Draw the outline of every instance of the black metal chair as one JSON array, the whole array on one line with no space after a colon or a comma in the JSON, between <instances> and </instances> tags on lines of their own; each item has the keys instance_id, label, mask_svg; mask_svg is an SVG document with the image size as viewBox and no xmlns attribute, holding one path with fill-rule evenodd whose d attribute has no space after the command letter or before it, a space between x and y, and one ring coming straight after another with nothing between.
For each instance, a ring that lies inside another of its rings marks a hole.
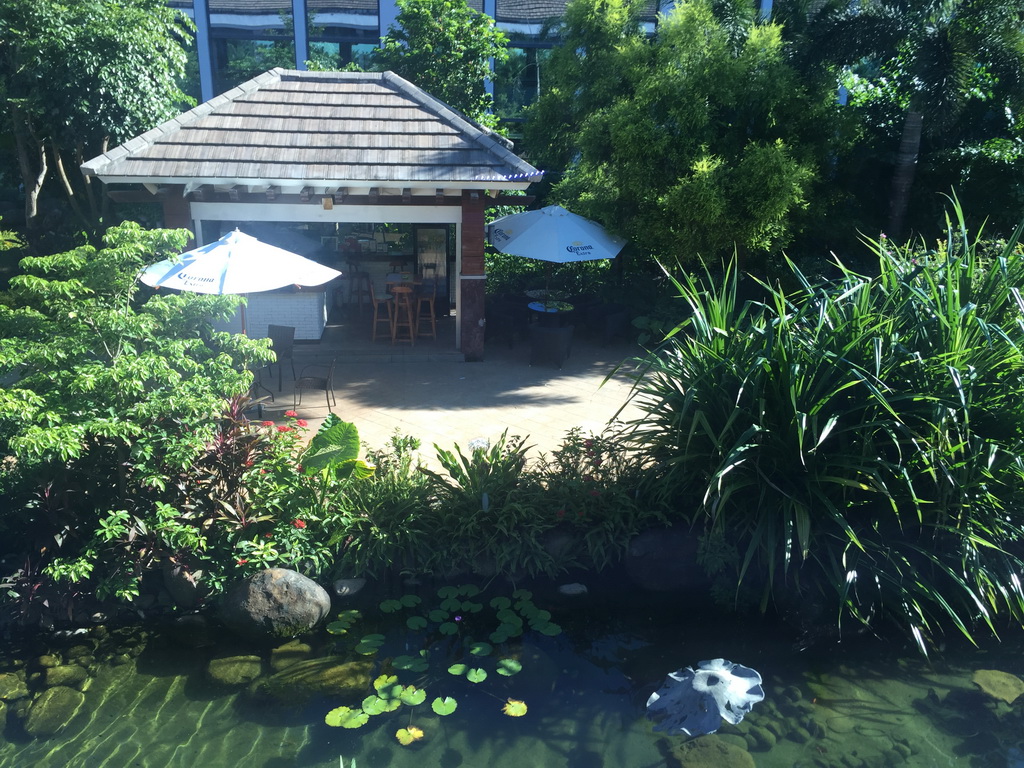
<instances>
[{"instance_id":1,"label":"black metal chair","mask_svg":"<svg viewBox=\"0 0 1024 768\"><path fill-rule=\"evenodd\" d=\"M570 325L556 327L552 327L536 324L531 326L529 331L531 344L530 361L531 366L541 362L548 362L556 364L559 369L570 355L574 326Z\"/></svg>"},{"instance_id":2,"label":"black metal chair","mask_svg":"<svg viewBox=\"0 0 1024 768\"><path fill-rule=\"evenodd\" d=\"M293 379L296 379L293 354L294 346L295 328L291 326L276 325L270 324L268 328L268 335L272 343L272 348L276 355L276 361L279 377L279 392L282 391L283 377L283 361L287 359L291 367ZM271 363L266 367L271 368L275 363Z\"/></svg>"},{"instance_id":3,"label":"black metal chair","mask_svg":"<svg viewBox=\"0 0 1024 768\"><path fill-rule=\"evenodd\" d=\"M332 413L332 406L336 404L336 398L334 394L334 376L337 359L336 357L328 366L314 364L303 367L295 381L293 400L293 405L296 409L301 404L303 391L319 391L325 393L328 409Z\"/></svg>"}]
</instances>

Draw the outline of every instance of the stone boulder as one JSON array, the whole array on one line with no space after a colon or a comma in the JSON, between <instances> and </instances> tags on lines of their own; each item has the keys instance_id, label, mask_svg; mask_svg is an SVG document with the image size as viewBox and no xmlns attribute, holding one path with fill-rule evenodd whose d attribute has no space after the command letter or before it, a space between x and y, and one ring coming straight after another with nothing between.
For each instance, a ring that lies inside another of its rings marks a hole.
<instances>
[{"instance_id":1,"label":"stone boulder","mask_svg":"<svg viewBox=\"0 0 1024 768\"><path fill-rule=\"evenodd\" d=\"M36 738L51 736L70 722L79 711L85 702L85 695L74 689L62 685L44 690L35 700L30 707L24 726L27 733Z\"/></svg>"},{"instance_id":2,"label":"stone boulder","mask_svg":"<svg viewBox=\"0 0 1024 768\"><path fill-rule=\"evenodd\" d=\"M262 571L237 584L226 593L220 606L219 617L227 627L246 640L260 642L284 640L310 631L331 613L331 600L329 594L312 580L296 572L286 569L275 568Z\"/></svg>"},{"instance_id":3,"label":"stone boulder","mask_svg":"<svg viewBox=\"0 0 1024 768\"><path fill-rule=\"evenodd\" d=\"M750 753L713 735L708 735L686 741L672 747L671 754L680 768L755 768L755 762Z\"/></svg>"},{"instance_id":4,"label":"stone boulder","mask_svg":"<svg viewBox=\"0 0 1024 768\"><path fill-rule=\"evenodd\" d=\"M216 685L235 687L246 685L256 679L262 674L263 666L262 660L259 656L245 655L211 659L207 667L207 678Z\"/></svg>"},{"instance_id":5,"label":"stone boulder","mask_svg":"<svg viewBox=\"0 0 1024 768\"><path fill-rule=\"evenodd\" d=\"M317 696L331 695L354 702L362 699L369 689L373 664L371 660L346 660L338 655L298 662L270 676L257 680L249 689L251 695L261 698L269 698L285 704L301 704Z\"/></svg>"},{"instance_id":6,"label":"stone boulder","mask_svg":"<svg viewBox=\"0 0 1024 768\"><path fill-rule=\"evenodd\" d=\"M9 701L14 701L28 696L29 692L26 684L23 678L17 674L13 673L0 673L0 700Z\"/></svg>"},{"instance_id":7,"label":"stone boulder","mask_svg":"<svg viewBox=\"0 0 1024 768\"><path fill-rule=\"evenodd\" d=\"M80 686L89 676L87 670L79 665L70 664L55 667L45 668L43 685L48 688L59 686L76 687Z\"/></svg>"},{"instance_id":8,"label":"stone boulder","mask_svg":"<svg viewBox=\"0 0 1024 768\"><path fill-rule=\"evenodd\" d=\"M652 591L672 591L690 588L704 588L708 582L707 576L697 563L697 536L685 527L675 526L644 530L630 542L625 559L625 567L631 581L640 588Z\"/></svg>"}]
</instances>

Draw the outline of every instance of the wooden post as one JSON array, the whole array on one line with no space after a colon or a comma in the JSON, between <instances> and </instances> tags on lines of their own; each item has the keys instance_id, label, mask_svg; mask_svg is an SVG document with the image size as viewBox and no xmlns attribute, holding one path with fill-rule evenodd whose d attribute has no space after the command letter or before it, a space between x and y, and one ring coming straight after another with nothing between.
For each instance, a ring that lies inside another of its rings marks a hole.
<instances>
[{"instance_id":1,"label":"wooden post","mask_svg":"<svg viewBox=\"0 0 1024 768\"><path fill-rule=\"evenodd\" d=\"M484 255L485 221L485 195L483 191L464 190L462 194L462 225L461 272L459 276L459 292L461 331L461 349L467 361L479 361L483 359L484 347L484 317L485 274Z\"/></svg>"}]
</instances>

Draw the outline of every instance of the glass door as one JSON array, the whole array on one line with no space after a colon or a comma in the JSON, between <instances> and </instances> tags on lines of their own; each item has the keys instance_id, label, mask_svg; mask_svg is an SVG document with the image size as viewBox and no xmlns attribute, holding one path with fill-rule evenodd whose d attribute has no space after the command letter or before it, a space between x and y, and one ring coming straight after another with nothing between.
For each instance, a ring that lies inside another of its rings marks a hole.
<instances>
[{"instance_id":1,"label":"glass door","mask_svg":"<svg viewBox=\"0 0 1024 768\"><path fill-rule=\"evenodd\" d=\"M435 279L437 288L435 306L438 316L445 316L449 314L452 294L449 283L448 253L449 249L449 226L417 225L415 229L415 253L418 274L425 280Z\"/></svg>"}]
</instances>

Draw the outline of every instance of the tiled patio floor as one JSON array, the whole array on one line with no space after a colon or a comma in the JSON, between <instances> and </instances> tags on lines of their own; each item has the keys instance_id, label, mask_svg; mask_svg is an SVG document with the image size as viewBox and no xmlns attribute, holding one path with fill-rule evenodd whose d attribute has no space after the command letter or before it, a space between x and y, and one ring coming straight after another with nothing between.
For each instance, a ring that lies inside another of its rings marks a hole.
<instances>
[{"instance_id":1,"label":"tiled patio floor","mask_svg":"<svg viewBox=\"0 0 1024 768\"><path fill-rule=\"evenodd\" d=\"M363 443L381 448L396 431L422 440L421 458L430 465L435 454L430 444L450 449L456 443L464 448L473 438L497 439L506 428L512 434L527 436L533 452L553 450L571 427L580 427L586 432L599 432L627 400L630 383L623 372L605 380L617 365L637 354L637 346L623 342L603 346L585 337L574 340L573 351L563 368L528 365L529 347L527 342L487 344L483 361L468 363L454 350L454 318L445 318L437 342L428 339L413 346L392 346L388 341L369 342L369 322L365 317L355 330L348 324L339 323L329 327L321 343L296 345L295 360L297 370L308 364L325 364L337 357L334 392L338 402L333 412L356 425ZM280 420L293 405L291 373L286 364L282 392L277 391L276 369L262 380L275 395L275 402L265 407L265 418ZM297 411L314 431L328 413L323 393L305 393ZM635 418L639 412L630 405L619 418Z\"/></svg>"}]
</instances>

